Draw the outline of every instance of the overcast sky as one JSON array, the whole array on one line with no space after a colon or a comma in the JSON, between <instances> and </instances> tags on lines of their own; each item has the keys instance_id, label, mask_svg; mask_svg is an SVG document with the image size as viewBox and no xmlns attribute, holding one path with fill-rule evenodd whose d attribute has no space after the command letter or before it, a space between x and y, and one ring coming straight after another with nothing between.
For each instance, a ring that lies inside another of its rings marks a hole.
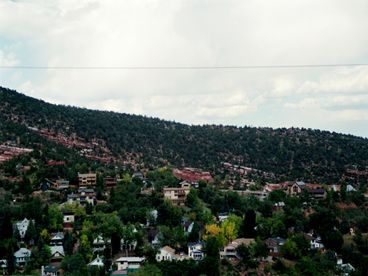
<instances>
[{"instance_id":1,"label":"overcast sky","mask_svg":"<svg viewBox=\"0 0 368 276\"><path fill-rule=\"evenodd\" d=\"M0 0L0 66L24 65L39 66L206 66L368 63L368 0L363 0L268 0L181 0L103 0L99 1L71 0L30 0L18 1ZM281 127L306 127L330 130L368 137L368 66L321 68L191 70L36 70L0 69L0 85L15 89L22 93L54 103L82 106L89 108L147 115L192 124L201 124L205 123Z\"/></svg>"}]
</instances>

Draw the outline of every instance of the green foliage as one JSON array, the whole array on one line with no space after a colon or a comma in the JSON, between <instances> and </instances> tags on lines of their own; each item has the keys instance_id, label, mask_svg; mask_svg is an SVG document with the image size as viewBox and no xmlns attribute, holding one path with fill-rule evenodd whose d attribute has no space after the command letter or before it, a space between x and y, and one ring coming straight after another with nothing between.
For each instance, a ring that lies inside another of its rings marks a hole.
<instances>
[{"instance_id":1,"label":"green foliage","mask_svg":"<svg viewBox=\"0 0 368 276\"><path fill-rule=\"evenodd\" d=\"M57 132L63 130L68 134L74 133L87 140L94 137L104 140L113 153L118 154L128 152L133 152L145 154L141 158L146 163L159 165L167 161L178 166L186 165L211 169L219 166L221 162L228 161L236 164L240 158L244 165L275 173L281 176L288 175L293 178L301 178L320 181L334 181L339 179L345 170L344 166L348 164L355 164L361 167L368 166L368 144L366 139L352 136L310 129L282 128L278 129L208 125L202 126L192 126L145 117L111 112L95 111L79 108L49 104L23 95L5 88L0 88L0 99L3 107L0 111L3 121L10 121L11 115L18 117L21 123L32 126L51 129ZM2 140L7 139L7 126L3 126L0 130ZM17 126L11 126L12 130L17 131ZM27 128L25 132L32 133Z\"/></svg>"},{"instance_id":2,"label":"green foliage","mask_svg":"<svg viewBox=\"0 0 368 276\"><path fill-rule=\"evenodd\" d=\"M333 250L337 252L340 252L341 249L343 244L343 239L342 235L338 230L333 229L327 232L325 232L321 235L323 243L324 244L326 248Z\"/></svg>"},{"instance_id":3,"label":"green foliage","mask_svg":"<svg viewBox=\"0 0 368 276\"><path fill-rule=\"evenodd\" d=\"M58 205L51 205L48 210L49 228L52 231L58 231L62 229L63 219L63 215Z\"/></svg>"},{"instance_id":4,"label":"green foliage","mask_svg":"<svg viewBox=\"0 0 368 276\"><path fill-rule=\"evenodd\" d=\"M287 240L283 246L282 245L281 251L287 259L298 259L307 254L309 250L310 246L310 245L309 241L305 238L303 234L297 234L287 239Z\"/></svg>"},{"instance_id":5,"label":"green foliage","mask_svg":"<svg viewBox=\"0 0 368 276\"><path fill-rule=\"evenodd\" d=\"M161 271L156 265L150 264L145 264L144 266L140 268L138 272L137 272L132 275L139 276L159 276L163 275Z\"/></svg>"},{"instance_id":6,"label":"green foliage","mask_svg":"<svg viewBox=\"0 0 368 276\"><path fill-rule=\"evenodd\" d=\"M40 242L37 247L34 247L32 251L31 257L29 262L29 266L34 269L39 269L41 266L48 265L50 261L51 255L50 247L42 242Z\"/></svg>"},{"instance_id":7,"label":"green foliage","mask_svg":"<svg viewBox=\"0 0 368 276\"><path fill-rule=\"evenodd\" d=\"M286 258L293 259L297 259L301 257L301 251L300 251L296 242L290 239L288 239L283 246L282 245L281 251Z\"/></svg>"},{"instance_id":8,"label":"green foliage","mask_svg":"<svg viewBox=\"0 0 368 276\"><path fill-rule=\"evenodd\" d=\"M86 263L82 255L78 253L73 255L67 256L65 256L61 264L61 267L64 271L64 275L71 275L69 276L76 275L86 275L87 273L87 268Z\"/></svg>"},{"instance_id":9,"label":"green foliage","mask_svg":"<svg viewBox=\"0 0 368 276\"><path fill-rule=\"evenodd\" d=\"M173 206L170 202L165 200L163 203L158 206L158 218L157 220L159 224L166 225L170 227L180 224L182 216L182 211L183 210L178 207Z\"/></svg>"}]
</instances>

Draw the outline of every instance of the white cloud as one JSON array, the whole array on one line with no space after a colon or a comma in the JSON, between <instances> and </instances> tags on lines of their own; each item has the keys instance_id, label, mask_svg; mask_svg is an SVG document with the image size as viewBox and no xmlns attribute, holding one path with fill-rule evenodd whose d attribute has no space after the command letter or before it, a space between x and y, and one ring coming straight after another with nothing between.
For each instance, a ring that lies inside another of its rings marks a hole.
<instances>
[{"instance_id":1,"label":"white cloud","mask_svg":"<svg viewBox=\"0 0 368 276\"><path fill-rule=\"evenodd\" d=\"M14 66L18 64L19 62L19 61L16 57L16 56L13 52L9 52L7 53L0 49L0 66Z\"/></svg>"},{"instance_id":2,"label":"white cloud","mask_svg":"<svg viewBox=\"0 0 368 276\"><path fill-rule=\"evenodd\" d=\"M144 0L140 1L86 0L77 1L63 0L43 1L39 0L17 1L0 0L0 65L11 64L62 66L168 66L255 65L333 63L363 63L368 61L368 37L366 33L368 2L364 0L347 1L343 0L267 1L213 0L209 1L185 0ZM368 136L367 128L350 129L349 120L368 122L364 112L365 94L368 90L368 69L364 67L344 68L243 70L170 70L53 70L0 72L0 80L3 85L18 89L27 94L53 102L153 116L189 123L217 123L242 125L285 126L304 126L338 130Z\"/></svg>"}]
</instances>

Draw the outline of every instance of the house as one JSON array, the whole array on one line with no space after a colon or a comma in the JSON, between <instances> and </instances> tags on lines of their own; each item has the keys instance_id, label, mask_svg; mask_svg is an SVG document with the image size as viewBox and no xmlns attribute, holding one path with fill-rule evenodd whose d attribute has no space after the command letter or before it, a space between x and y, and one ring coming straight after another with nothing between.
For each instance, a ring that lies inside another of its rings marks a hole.
<instances>
[{"instance_id":1,"label":"house","mask_svg":"<svg viewBox=\"0 0 368 276\"><path fill-rule=\"evenodd\" d=\"M26 248L20 248L19 250L14 253L15 261L15 263L17 267L22 267L27 263L30 258L31 254L31 251Z\"/></svg>"},{"instance_id":2,"label":"house","mask_svg":"<svg viewBox=\"0 0 368 276\"><path fill-rule=\"evenodd\" d=\"M148 230L147 235L147 239L150 244L154 246L156 246L160 244L160 234L157 228L151 227Z\"/></svg>"},{"instance_id":3,"label":"house","mask_svg":"<svg viewBox=\"0 0 368 276\"><path fill-rule=\"evenodd\" d=\"M356 190L352 185L348 184L346 187L346 192L355 192Z\"/></svg>"},{"instance_id":4,"label":"house","mask_svg":"<svg viewBox=\"0 0 368 276\"><path fill-rule=\"evenodd\" d=\"M95 194L93 189L80 188L79 191L79 193L75 194L73 193L68 195L67 198L67 203L70 204L79 204L84 206L84 205L88 204L95 205L96 201Z\"/></svg>"},{"instance_id":5,"label":"house","mask_svg":"<svg viewBox=\"0 0 368 276\"><path fill-rule=\"evenodd\" d=\"M117 186L117 179L113 177L105 177L104 180L104 185L105 189L109 189L108 190L113 188Z\"/></svg>"},{"instance_id":6,"label":"house","mask_svg":"<svg viewBox=\"0 0 368 276\"><path fill-rule=\"evenodd\" d=\"M305 186L305 183L301 181L297 181L295 182L285 182L283 185L286 193L290 196L296 196L302 193L303 190Z\"/></svg>"},{"instance_id":7,"label":"house","mask_svg":"<svg viewBox=\"0 0 368 276\"><path fill-rule=\"evenodd\" d=\"M78 190L79 196L79 200L80 204L84 205L88 203L88 204L95 205L96 197L96 191L95 193L94 189L88 188L79 188Z\"/></svg>"},{"instance_id":8,"label":"house","mask_svg":"<svg viewBox=\"0 0 368 276\"><path fill-rule=\"evenodd\" d=\"M139 179L143 181L145 178L142 172L138 171L136 171L136 173L135 171L132 175L133 180L134 178Z\"/></svg>"},{"instance_id":9,"label":"house","mask_svg":"<svg viewBox=\"0 0 368 276\"><path fill-rule=\"evenodd\" d=\"M86 266L91 266L102 267L100 268L104 267L104 263L102 258L97 255L97 257Z\"/></svg>"},{"instance_id":10,"label":"house","mask_svg":"<svg viewBox=\"0 0 368 276\"><path fill-rule=\"evenodd\" d=\"M51 261L56 262L57 262L61 261L64 257L65 256L64 249L62 245L53 245L55 246L50 246L51 256Z\"/></svg>"},{"instance_id":11,"label":"house","mask_svg":"<svg viewBox=\"0 0 368 276\"><path fill-rule=\"evenodd\" d=\"M316 199L323 199L325 198L327 194L324 188L321 184L305 184L305 188L307 191L311 196L312 197Z\"/></svg>"},{"instance_id":12,"label":"house","mask_svg":"<svg viewBox=\"0 0 368 276\"><path fill-rule=\"evenodd\" d=\"M60 179L61 180L56 180L55 184L55 188L60 191L61 190L65 190L69 188L69 182L68 180Z\"/></svg>"},{"instance_id":13,"label":"house","mask_svg":"<svg viewBox=\"0 0 368 276\"><path fill-rule=\"evenodd\" d=\"M260 200L261 201L265 200L268 197L269 193L269 192L263 190L261 191L243 190L237 190L230 189L226 190L220 190L223 192L227 192L231 191L232 192L236 192L238 195L243 196L253 196Z\"/></svg>"},{"instance_id":14,"label":"house","mask_svg":"<svg viewBox=\"0 0 368 276\"><path fill-rule=\"evenodd\" d=\"M160 234L158 230L159 229L154 228L150 228L148 231L148 235L147 236L148 242L152 245L156 247L157 246L159 246L160 242Z\"/></svg>"},{"instance_id":15,"label":"house","mask_svg":"<svg viewBox=\"0 0 368 276\"><path fill-rule=\"evenodd\" d=\"M323 246L322 240L320 236L315 236L313 232L312 230L312 232L304 234L304 236L310 243L310 249L313 250L319 250L324 249L324 244Z\"/></svg>"},{"instance_id":16,"label":"house","mask_svg":"<svg viewBox=\"0 0 368 276\"><path fill-rule=\"evenodd\" d=\"M157 222L158 215L158 211L156 210L152 210L147 213L147 215L146 226L150 226L151 224L155 224L156 220Z\"/></svg>"},{"instance_id":17,"label":"house","mask_svg":"<svg viewBox=\"0 0 368 276\"><path fill-rule=\"evenodd\" d=\"M103 235L98 235L93 241L92 246L92 250L93 254L94 254L98 252L103 252L105 250L106 246L106 244L111 244L111 239L106 239L106 240L101 236Z\"/></svg>"},{"instance_id":18,"label":"house","mask_svg":"<svg viewBox=\"0 0 368 276\"><path fill-rule=\"evenodd\" d=\"M221 223L226 220L228 219L229 215L228 213L219 213L217 217L218 217L218 221Z\"/></svg>"},{"instance_id":19,"label":"house","mask_svg":"<svg viewBox=\"0 0 368 276\"><path fill-rule=\"evenodd\" d=\"M186 234L190 234L192 231L194 226L194 222L192 221L183 221L182 223L183 229L185 233Z\"/></svg>"},{"instance_id":20,"label":"house","mask_svg":"<svg viewBox=\"0 0 368 276\"><path fill-rule=\"evenodd\" d=\"M204 246L203 242L196 242L194 243L188 243L188 256L189 258L194 260L197 261L203 260L205 256L204 247Z\"/></svg>"},{"instance_id":21,"label":"house","mask_svg":"<svg viewBox=\"0 0 368 276\"><path fill-rule=\"evenodd\" d=\"M187 255L183 253L178 253L180 254L175 253L175 249L174 249L169 246L163 246L156 255L156 260L157 262L166 261L174 261L172 260L181 261L187 259L188 259L188 257Z\"/></svg>"},{"instance_id":22,"label":"house","mask_svg":"<svg viewBox=\"0 0 368 276\"><path fill-rule=\"evenodd\" d=\"M118 270L126 270L129 272L134 272L138 270L143 263L145 259L144 257L121 257L117 259L113 262L117 265Z\"/></svg>"},{"instance_id":23,"label":"house","mask_svg":"<svg viewBox=\"0 0 368 276\"><path fill-rule=\"evenodd\" d=\"M314 238L310 241L310 245L312 250L319 250L324 249L324 244L322 242L321 237L317 236L319 237Z\"/></svg>"},{"instance_id":24,"label":"house","mask_svg":"<svg viewBox=\"0 0 368 276\"><path fill-rule=\"evenodd\" d=\"M78 173L79 188L80 187L89 187L94 186L96 185L97 177L96 173L92 173L82 174Z\"/></svg>"},{"instance_id":25,"label":"house","mask_svg":"<svg viewBox=\"0 0 368 276\"><path fill-rule=\"evenodd\" d=\"M73 226L75 219L74 213L72 212L65 211L63 214L63 226L64 230L70 230L74 227Z\"/></svg>"},{"instance_id":26,"label":"house","mask_svg":"<svg viewBox=\"0 0 368 276\"><path fill-rule=\"evenodd\" d=\"M7 269L8 267L8 261L5 259L0 259L0 267L3 271Z\"/></svg>"},{"instance_id":27,"label":"house","mask_svg":"<svg viewBox=\"0 0 368 276\"><path fill-rule=\"evenodd\" d=\"M284 209L285 205L286 204L282 201L280 202L273 203L275 204L272 206L272 209L274 212L281 211Z\"/></svg>"},{"instance_id":28,"label":"house","mask_svg":"<svg viewBox=\"0 0 368 276\"><path fill-rule=\"evenodd\" d=\"M320 188L316 189L309 189L308 192L313 198L318 199L322 199L326 198L327 194L325 190L323 188Z\"/></svg>"},{"instance_id":29,"label":"house","mask_svg":"<svg viewBox=\"0 0 368 276\"><path fill-rule=\"evenodd\" d=\"M268 238L265 242L269 250L269 256L281 256L281 248L283 244L284 246L285 240L285 239L278 237L274 238Z\"/></svg>"},{"instance_id":30,"label":"house","mask_svg":"<svg viewBox=\"0 0 368 276\"><path fill-rule=\"evenodd\" d=\"M199 183L196 181L182 181L181 183L180 181L180 186L183 187L195 188L199 188Z\"/></svg>"},{"instance_id":31,"label":"house","mask_svg":"<svg viewBox=\"0 0 368 276\"><path fill-rule=\"evenodd\" d=\"M92 198L96 196L96 193L94 189L93 188L89 188L81 187L78 190L78 194L80 194L82 196L88 196Z\"/></svg>"},{"instance_id":32,"label":"house","mask_svg":"<svg viewBox=\"0 0 368 276\"><path fill-rule=\"evenodd\" d=\"M241 258L237 255L236 248L241 245L249 246L250 244L254 243L254 239L239 238L231 242L223 248L220 251L220 258L223 259L239 259Z\"/></svg>"},{"instance_id":33,"label":"house","mask_svg":"<svg viewBox=\"0 0 368 276\"><path fill-rule=\"evenodd\" d=\"M355 272L355 268L349 263L344 264L342 259L338 259L337 262L337 266L339 270L344 274L341 275L347 276L354 272Z\"/></svg>"},{"instance_id":34,"label":"house","mask_svg":"<svg viewBox=\"0 0 368 276\"><path fill-rule=\"evenodd\" d=\"M177 206L181 206L185 205L186 198L190 191L190 188L186 187L175 188L169 187L165 187L163 190L164 198L165 198L171 201L173 205Z\"/></svg>"},{"instance_id":35,"label":"house","mask_svg":"<svg viewBox=\"0 0 368 276\"><path fill-rule=\"evenodd\" d=\"M61 232L57 232L59 233L55 233L51 235L50 245L53 246L58 245L62 245L64 240L64 234Z\"/></svg>"},{"instance_id":36,"label":"house","mask_svg":"<svg viewBox=\"0 0 368 276\"><path fill-rule=\"evenodd\" d=\"M163 246L156 255L156 260L157 262L166 261L171 261L176 259L175 254L175 249L174 249L169 246Z\"/></svg>"},{"instance_id":37,"label":"house","mask_svg":"<svg viewBox=\"0 0 368 276\"><path fill-rule=\"evenodd\" d=\"M20 237L22 240L25 236L28 229L29 225L31 221L26 218L25 218L21 221L19 221L15 223L14 228L15 229L19 232ZM32 220L32 223L34 223L34 220Z\"/></svg>"},{"instance_id":38,"label":"house","mask_svg":"<svg viewBox=\"0 0 368 276\"><path fill-rule=\"evenodd\" d=\"M58 271L56 267L52 266L42 266L41 269L41 276L56 276L58 275Z\"/></svg>"},{"instance_id":39,"label":"house","mask_svg":"<svg viewBox=\"0 0 368 276\"><path fill-rule=\"evenodd\" d=\"M335 192L340 192L341 190L341 185L334 184L330 186L330 189Z\"/></svg>"}]
</instances>

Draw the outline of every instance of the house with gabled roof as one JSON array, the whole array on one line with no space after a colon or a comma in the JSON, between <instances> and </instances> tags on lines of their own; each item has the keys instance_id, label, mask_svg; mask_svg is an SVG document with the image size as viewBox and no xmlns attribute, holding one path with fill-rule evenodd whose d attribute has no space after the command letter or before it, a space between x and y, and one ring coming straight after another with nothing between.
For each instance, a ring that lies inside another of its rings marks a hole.
<instances>
[{"instance_id":1,"label":"house with gabled roof","mask_svg":"<svg viewBox=\"0 0 368 276\"><path fill-rule=\"evenodd\" d=\"M51 246L60 245L62 245L64 240L64 234L62 232L59 232L51 234L51 238L50 243Z\"/></svg>"},{"instance_id":2,"label":"house with gabled roof","mask_svg":"<svg viewBox=\"0 0 368 276\"><path fill-rule=\"evenodd\" d=\"M31 221L34 223L34 220L29 220L26 218L25 218L21 221L19 221L14 224L14 230L17 230L19 233L21 239L25 239L24 238L28 229L29 225Z\"/></svg>"},{"instance_id":3,"label":"house with gabled roof","mask_svg":"<svg viewBox=\"0 0 368 276\"><path fill-rule=\"evenodd\" d=\"M204 259L205 255L204 247L204 243L202 242L195 242L191 243L188 243L188 257L196 261L199 261Z\"/></svg>"},{"instance_id":4,"label":"house with gabled roof","mask_svg":"<svg viewBox=\"0 0 368 276\"><path fill-rule=\"evenodd\" d=\"M31 251L29 249L25 248L20 248L19 250L14 253L15 263L17 267L22 267L26 265L26 264L29 260L31 255Z\"/></svg>"},{"instance_id":5,"label":"house with gabled roof","mask_svg":"<svg viewBox=\"0 0 368 276\"><path fill-rule=\"evenodd\" d=\"M188 259L188 256L185 254L184 253L176 254L175 249L174 249L169 246L165 246L161 248L156 255L156 260L157 262L166 261L171 261L176 260L180 261L186 259Z\"/></svg>"},{"instance_id":6,"label":"house with gabled roof","mask_svg":"<svg viewBox=\"0 0 368 276\"><path fill-rule=\"evenodd\" d=\"M53 245L55 246L50 246L51 256L51 261L54 262L59 262L63 259L65 255L63 246L61 245Z\"/></svg>"},{"instance_id":7,"label":"house with gabled roof","mask_svg":"<svg viewBox=\"0 0 368 276\"><path fill-rule=\"evenodd\" d=\"M278 237L274 238L270 238L266 239L265 243L267 246L269 250L269 256L280 256L281 254L281 249L282 245L284 245L286 241L285 239Z\"/></svg>"},{"instance_id":8,"label":"house with gabled roof","mask_svg":"<svg viewBox=\"0 0 368 276\"><path fill-rule=\"evenodd\" d=\"M98 255L97 256L97 257L88 264L87 265L87 266L91 266L102 267L100 268L104 267L104 263L102 258Z\"/></svg>"}]
</instances>

